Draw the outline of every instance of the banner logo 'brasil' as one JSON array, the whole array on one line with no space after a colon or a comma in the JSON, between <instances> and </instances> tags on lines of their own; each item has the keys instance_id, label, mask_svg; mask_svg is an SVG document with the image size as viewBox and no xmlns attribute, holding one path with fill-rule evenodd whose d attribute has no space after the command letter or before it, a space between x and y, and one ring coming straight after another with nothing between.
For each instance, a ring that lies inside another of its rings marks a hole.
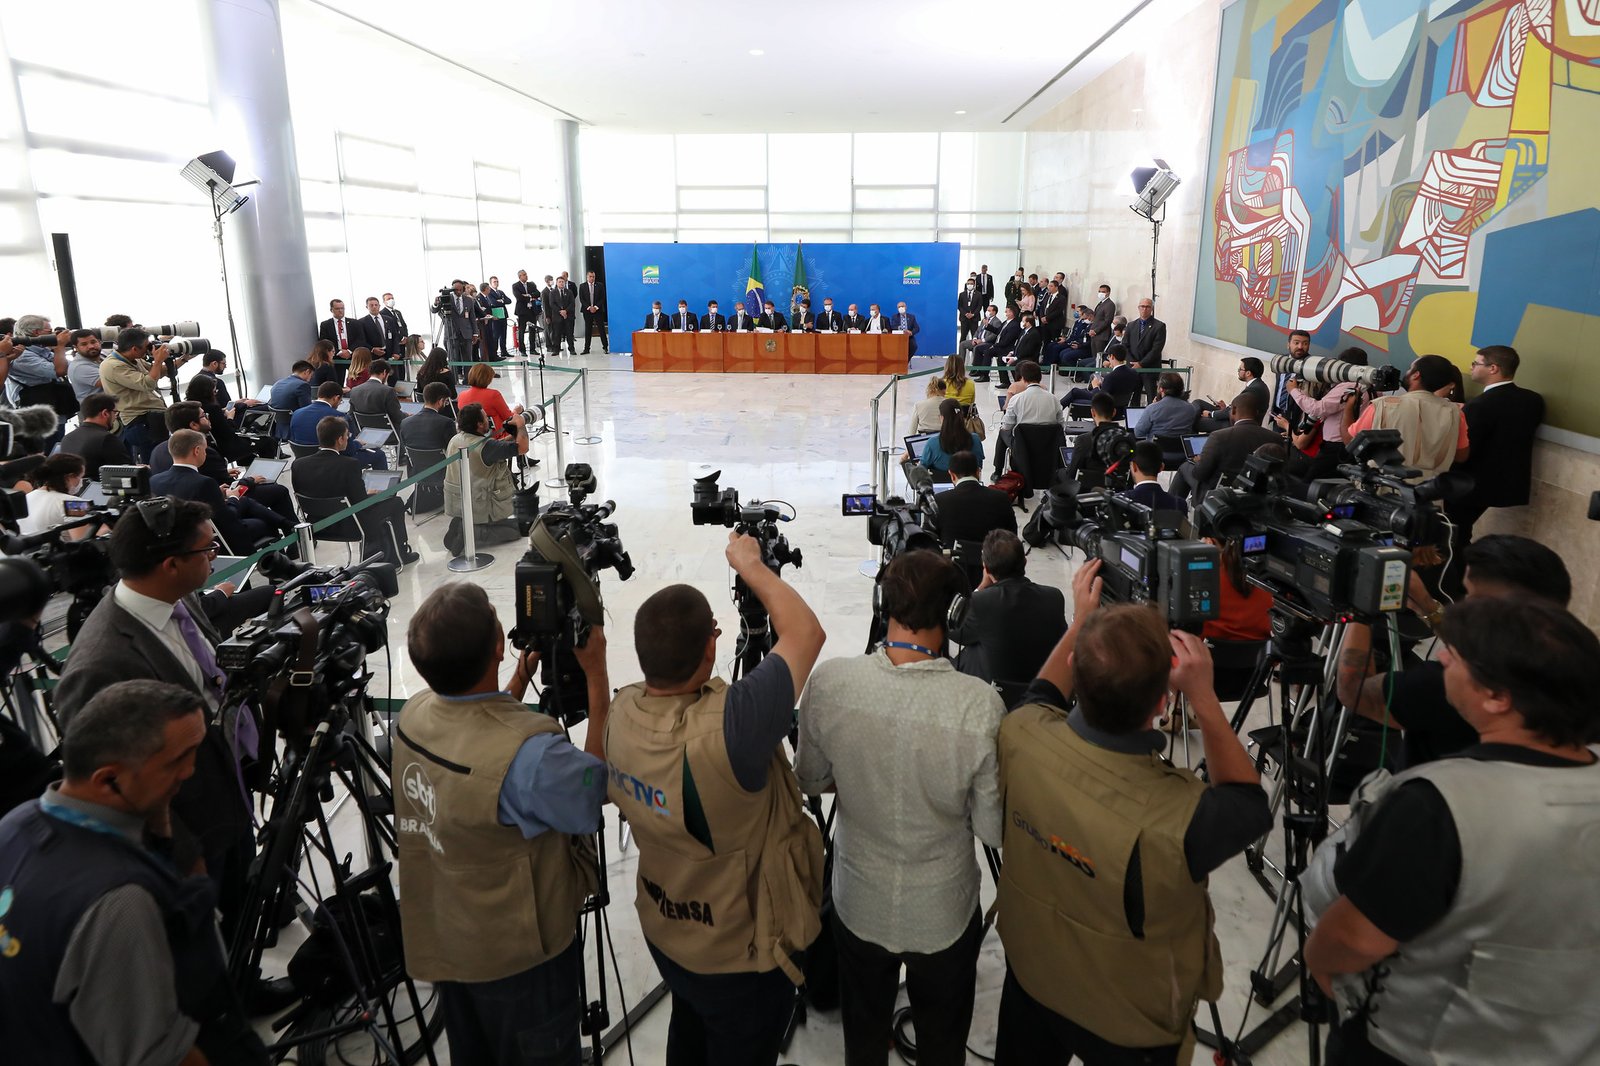
<instances>
[{"instance_id":1,"label":"banner logo 'brasil'","mask_svg":"<svg viewBox=\"0 0 1600 1066\"><path fill-rule=\"evenodd\" d=\"M653 265L645 265L642 270L642 284L659 284L660 276L660 271L659 266Z\"/></svg>"},{"instance_id":2,"label":"banner logo 'brasil'","mask_svg":"<svg viewBox=\"0 0 1600 1066\"><path fill-rule=\"evenodd\" d=\"M922 272L920 266L908 266L903 269L903 285L919 285Z\"/></svg>"}]
</instances>

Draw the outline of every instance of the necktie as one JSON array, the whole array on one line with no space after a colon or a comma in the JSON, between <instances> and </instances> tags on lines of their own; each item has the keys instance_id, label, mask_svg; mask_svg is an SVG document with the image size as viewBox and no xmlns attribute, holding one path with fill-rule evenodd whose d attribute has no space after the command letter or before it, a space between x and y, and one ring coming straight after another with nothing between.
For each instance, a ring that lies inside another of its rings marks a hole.
<instances>
[{"instance_id":1,"label":"necktie","mask_svg":"<svg viewBox=\"0 0 1600 1066\"><path fill-rule=\"evenodd\" d=\"M209 690L215 695L220 695L223 687L223 678L212 648L200 631L185 603L180 600L174 604L172 616L186 645L194 657Z\"/></svg>"},{"instance_id":2,"label":"necktie","mask_svg":"<svg viewBox=\"0 0 1600 1066\"><path fill-rule=\"evenodd\" d=\"M347 345L344 327L344 319L336 319L336 327L339 341L340 351L347 350Z\"/></svg>"}]
</instances>

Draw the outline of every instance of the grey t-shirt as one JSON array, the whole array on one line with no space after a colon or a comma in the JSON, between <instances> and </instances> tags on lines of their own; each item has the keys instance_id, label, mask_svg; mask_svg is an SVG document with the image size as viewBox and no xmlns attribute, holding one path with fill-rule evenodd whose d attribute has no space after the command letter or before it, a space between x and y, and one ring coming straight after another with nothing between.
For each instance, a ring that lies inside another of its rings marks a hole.
<instances>
[{"instance_id":1,"label":"grey t-shirt","mask_svg":"<svg viewBox=\"0 0 1600 1066\"><path fill-rule=\"evenodd\" d=\"M770 654L750 674L729 686L726 697L723 728L724 740L735 777L745 790L755 792L765 788L773 751L794 726L795 694L792 675L787 663L778 655Z\"/></svg>"}]
</instances>

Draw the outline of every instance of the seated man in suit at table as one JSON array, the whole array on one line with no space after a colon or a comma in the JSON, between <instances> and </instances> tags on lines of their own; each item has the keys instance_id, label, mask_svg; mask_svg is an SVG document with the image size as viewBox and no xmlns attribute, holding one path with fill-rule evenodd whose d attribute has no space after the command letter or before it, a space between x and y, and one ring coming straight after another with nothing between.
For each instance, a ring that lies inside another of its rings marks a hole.
<instances>
[{"instance_id":1,"label":"seated man in suit at table","mask_svg":"<svg viewBox=\"0 0 1600 1066\"><path fill-rule=\"evenodd\" d=\"M736 301L734 314L728 321L727 330L732 332L751 331L755 328L755 320L749 316L744 301Z\"/></svg>"},{"instance_id":2,"label":"seated man in suit at table","mask_svg":"<svg viewBox=\"0 0 1600 1066\"><path fill-rule=\"evenodd\" d=\"M915 356L917 351L916 333L920 332L920 327L914 314L909 312L903 300L898 303L895 315L891 321L891 327L894 332L906 334L908 343L908 356Z\"/></svg>"},{"instance_id":3,"label":"seated man in suit at table","mask_svg":"<svg viewBox=\"0 0 1600 1066\"><path fill-rule=\"evenodd\" d=\"M671 321L671 330L677 332L698 332L698 318L690 312L686 300L680 299L678 303L677 311Z\"/></svg>"},{"instance_id":4,"label":"seated man in suit at table","mask_svg":"<svg viewBox=\"0 0 1600 1066\"><path fill-rule=\"evenodd\" d=\"M671 330L672 326L670 317L662 313L662 306L660 300L655 300L652 306L651 312L646 317L642 329L651 331L666 332Z\"/></svg>"},{"instance_id":5,"label":"seated man in suit at table","mask_svg":"<svg viewBox=\"0 0 1600 1066\"><path fill-rule=\"evenodd\" d=\"M289 438L291 443L309 447L318 446L317 425L322 419L331 415L339 415L346 420L350 432L345 454L371 469L387 469L387 458L381 449L368 449L355 439L360 430L351 416L340 413L337 409L342 390L337 382L324 382L318 389L316 400L297 411L291 419Z\"/></svg>"},{"instance_id":6,"label":"seated man in suit at table","mask_svg":"<svg viewBox=\"0 0 1600 1066\"><path fill-rule=\"evenodd\" d=\"M844 319L844 327L845 331L865 332L869 320L860 314L856 303L850 303Z\"/></svg>"},{"instance_id":7,"label":"seated man in suit at table","mask_svg":"<svg viewBox=\"0 0 1600 1066\"><path fill-rule=\"evenodd\" d=\"M956 663L959 670L987 681L1001 680L1017 682L1032 681L1066 630L1065 599L1061 589L1035 583L1025 576L1026 550L1015 533L997 529L987 534L982 543L983 578L970 599L961 622L950 630L949 639L963 646Z\"/></svg>"},{"instance_id":8,"label":"seated man in suit at table","mask_svg":"<svg viewBox=\"0 0 1600 1066\"><path fill-rule=\"evenodd\" d=\"M816 315L814 326L817 332L839 332L845 329L845 317L835 310L833 301L830 297L825 297L822 311Z\"/></svg>"},{"instance_id":9,"label":"seated man in suit at table","mask_svg":"<svg viewBox=\"0 0 1600 1066\"><path fill-rule=\"evenodd\" d=\"M796 332L813 332L815 328L815 317L810 308L810 302L808 298L802 298L796 306L790 324L792 330Z\"/></svg>"},{"instance_id":10,"label":"seated man in suit at table","mask_svg":"<svg viewBox=\"0 0 1600 1066\"><path fill-rule=\"evenodd\" d=\"M717 301L713 299L708 302L706 315L701 316L699 327L701 331L722 332L727 328L727 320L723 314L719 313Z\"/></svg>"},{"instance_id":11,"label":"seated man in suit at table","mask_svg":"<svg viewBox=\"0 0 1600 1066\"><path fill-rule=\"evenodd\" d=\"M880 306L876 303L869 305L869 310L863 332L877 334L889 333L890 329L889 321L881 314Z\"/></svg>"},{"instance_id":12,"label":"seated man in suit at table","mask_svg":"<svg viewBox=\"0 0 1600 1066\"><path fill-rule=\"evenodd\" d=\"M770 330L776 332L787 332L788 324L784 315L776 310L774 302L770 299L765 301L763 313L756 319L756 328Z\"/></svg>"}]
</instances>

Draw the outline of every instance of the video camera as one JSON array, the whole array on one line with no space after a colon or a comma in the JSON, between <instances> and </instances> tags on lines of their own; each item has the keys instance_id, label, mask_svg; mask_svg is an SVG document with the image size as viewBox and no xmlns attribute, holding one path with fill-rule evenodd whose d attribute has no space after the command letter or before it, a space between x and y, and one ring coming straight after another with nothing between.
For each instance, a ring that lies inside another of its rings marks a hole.
<instances>
[{"instance_id":1,"label":"video camera","mask_svg":"<svg viewBox=\"0 0 1600 1066\"><path fill-rule=\"evenodd\" d=\"M68 500L67 521L28 536L12 534L0 538L0 546L7 556L31 560L46 577L42 600L35 601L39 595L31 580L9 591L18 593L25 609L18 618L38 613L50 596L58 592L73 597L67 613L68 638L73 639L108 587L118 579L107 554L107 541L103 538L70 539L64 534L82 528L113 527L129 506L147 498L150 493L150 471L146 466L103 466L100 473L109 504L96 508L87 500ZM25 495L7 489L0 504L0 524L11 530L28 513ZM0 586L0 601L10 605L8 590ZM14 611L7 609L5 617L10 618ZM18 579L15 570L9 576Z\"/></svg>"},{"instance_id":2,"label":"video camera","mask_svg":"<svg viewBox=\"0 0 1600 1066\"><path fill-rule=\"evenodd\" d=\"M720 470L694 480L691 505L693 525L719 525L734 529L737 533L754 537L760 542L763 560L776 573L785 565L803 566L803 557L800 550L791 548L785 536L777 530L777 522L791 520L781 514L780 510L758 500L749 506L741 506L737 489L731 488L719 491L718 482L721 474Z\"/></svg>"},{"instance_id":3,"label":"video camera","mask_svg":"<svg viewBox=\"0 0 1600 1066\"><path fill-rule=\"evenodd\" d=\"M1411 552L1395 544L1395 534L1350 517L1363 506L1373 506L1361 500L1331 507L1285 494L1280 459L1252 455L1230 486L1213 489L1194 510L1196 527L1217 538L1241 537L1244 563L1248 580L1272 593L1277 602L1303 618L1325 622L1353 620L1371 621L1381 613L1399 611L1404 605ZM1380 497L1375 502L1388 510L1389 524L1412 525L1418 522Z\"/></svg>"},{"instance_id":4,"label":"video camera","mask_svg":"<svg viewBox=\"0 0 1600 1066\"><path fill-rule=\"evenodd\" d=\"M1182 537L1183 513L1177 510L1156 510L1117 493L1094 492L1076 496L1070 492L1057 492L1048 497L1046 521L1054 528L1059 543L1078 547L1089 558L1101 559L1102 603L1155 603L1168 627L1197 630L1203 622L1217 618L1220 609L1221 553L1215 545Z\"/></svg>"},{"instance_id":5,"label":"video camera","mask_svg":"<svg viewBox=\"0 0 1600 1066\"><path fill-rule=\"evenodd\" d=\"M596 487L596 478L589 464L572 463L565 470L569 501L556 501L538 511L529 533L529 548L516 567L515 621L509 640L521 650L537 648L541 651L541 709L571 726L587 717L587 693L583 672L572 652L586 643L591 626L603 623L603 607L598 584L599 571L613 567L621 580L629 580L635 569L621 543L616 524L604 521L615 512L615 501L592 505L583 502ZM518 504L526 508L530 503L525 496Z\"/></svg>"},{"instance_id":6,"label":"video camera","mask_svg":"<svg viewBox=\"0 0 1600 1066\"><path fill-rule=\"evenodd\" d=\"M388 599L399 592L395 568L378 553L344 569L320 568L291 560L281 553L267 553L258 564L259 573L279 584L266 613L243 623L215 649L218 665L228 676L229 698L251 698L262 707L264 725L280 734L288 744L301 751L329 709L340 702L364 694L366 677L363 665L367 656L387 645Z\"/></svg>"},{"instance_id":7,"label":"video camera","mask_svg":"<svg viewBox=\"0 0 1600 1066\"><path fill-rule=\"evenodd\" d=\"M447 318L455 315L454 302L455 293L452 285L440 288L432 307L433 312L437 314L442 318Z\"/></svg>"},{"instance_id":8,"label":"video camera","mask_svg":"<svg viewBox=\"0 0 1600 1066\"><path fill-rule=\"evenodd\" d=\"M1440 511L1433 502L1452 497L1467 485L1460 476L1447 473L1426 481L1417 481L1421 471L1406 466L1399 449L1402 439L1400 430L1363 430L1349 444L1349 455L1355 462L1337 467L1345 479L1320 479L1309 484L1306 498L1339 518L1352 519L1393 535L1398 545L1410 548L1442 544L1446 538Z\"/></svg>"}]
</instances>

